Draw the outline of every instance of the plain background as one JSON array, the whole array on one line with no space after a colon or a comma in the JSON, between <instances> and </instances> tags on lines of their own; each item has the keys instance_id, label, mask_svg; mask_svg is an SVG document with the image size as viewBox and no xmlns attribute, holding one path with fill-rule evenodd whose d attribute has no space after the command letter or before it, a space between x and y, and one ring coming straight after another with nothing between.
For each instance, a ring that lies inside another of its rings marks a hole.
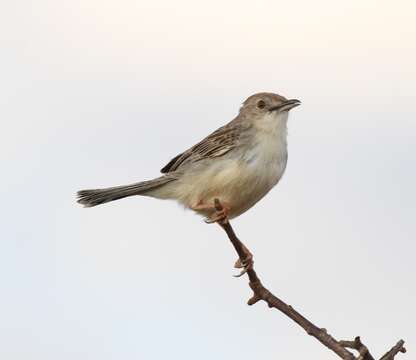
<instances>
[{"instance_id":1,"label":"plain background","mask_svg":"<svg viewBox=\"0 0 416 360\"><path fill-rule=\"evenodd\" d=\"M405 338L410 352L399 359L412 359L416 346L415 324L416 283L415 279L416 127L416 33L414 1L209 1L135 1L131 0L5 1L0 6L0 122L1 191L0 264L0 358L9 360L164 359L336 359L334 355L280 313L271 311L262 303L250 308L244 303L251 295L245 279L234 279L232 266L236 257L223 232L173 203L144 198L131 198L92 209L83 209L75 203L74 193L82 188L111 186L152 178L168 160L235 116L242 101L254 92L271 91L302 100L302 106L292 111L289 123L289 164L282 182L258 205L233 222L237 232L255 255L256 267L265 284L318 325L327 328L335 337L350 339L359 334L376 356L381 355L400 338Z\"/></svg>"}]
</instances>

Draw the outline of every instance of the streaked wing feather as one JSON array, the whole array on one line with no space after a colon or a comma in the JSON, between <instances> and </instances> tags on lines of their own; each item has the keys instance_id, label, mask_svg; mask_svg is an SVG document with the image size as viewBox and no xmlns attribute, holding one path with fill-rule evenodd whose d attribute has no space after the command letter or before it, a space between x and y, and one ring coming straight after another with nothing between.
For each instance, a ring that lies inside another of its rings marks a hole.
<instances>
[{"instance_id":1,"label":"streaked wing feather","mask_svg":"<svg viewBox=\"0 0 416 360\"><path fill-rule=\"evenodd\" d=\"M240 132L238 126L229 124L220 128L198 143L191 148L172 159L166 166L161 169L162 174L175 171L185 164L191 162L196 162L205 159L218 157L222 156L232 150L235 146Z\"/></svg>"}]
</instances>

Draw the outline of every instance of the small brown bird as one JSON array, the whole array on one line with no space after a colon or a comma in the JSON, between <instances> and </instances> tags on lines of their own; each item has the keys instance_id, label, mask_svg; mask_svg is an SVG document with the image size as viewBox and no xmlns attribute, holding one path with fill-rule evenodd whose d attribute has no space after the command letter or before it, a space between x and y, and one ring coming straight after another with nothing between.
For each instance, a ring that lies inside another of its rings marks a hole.
<instances>
[{"instance_id":1,"label":"small brown bird","mask_svg":"<svg viewBox=\"0 0 416 360\"><path fill-rule=\"evenodd\" d=\"M271 190L281 178L285 170L287 161L287 123L289 110L301 104L297 99L289 100L282 96L271 93L258 93L247 98L240 109L238 116L226 125L215 131L200 142L171 160L161 171L163 175L152 180L139 182L133 184L102 189L83 190L78 192L78 202L85 206L90 207L134 195L140 195L163 199L173 199L202 215L210 222L219 222L236 217L248 210ZM219 212L215 210L214 201L217 197L223 206L223 210Z\"/></svg>"}]
</instances>

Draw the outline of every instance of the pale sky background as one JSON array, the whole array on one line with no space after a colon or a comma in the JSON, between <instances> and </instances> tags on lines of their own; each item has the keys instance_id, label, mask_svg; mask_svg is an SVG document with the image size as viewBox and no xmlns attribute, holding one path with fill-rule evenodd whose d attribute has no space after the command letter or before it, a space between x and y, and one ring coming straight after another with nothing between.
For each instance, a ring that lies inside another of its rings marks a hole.
<instances>
[{"instance_id":1,"label":"pale sky background","mask_svg":"<svg viewBox=\"0 0 416 360\"><path fill-rule=\"evenodd\" d=\"M132 198L92 209L83 209L74 202L74 192L82 188L111 186L155 177L168 160L235 116L242 101L251 94L263 90L301 99L304 104L292 112L289 124L289 164L282 182L260 203L233 223L239 236L255 254L256 266L264 284L318 325L327 328L337 338L360 336L378 357L403 337L410 352L399 359L414 359L416 311L416 218L416 6L414 1L204 1L5 0L0 4L0 149L1 164L0 293L0 358L5 360L220 359L337 359L334 355L277 311L272 313L263 303L250 308L245 304L250 295L246 279L234 279L232 265L236 257L224 233L217 226L204 224L200 218L172 203L145 198Z\"/></svg>"}]
</instances>

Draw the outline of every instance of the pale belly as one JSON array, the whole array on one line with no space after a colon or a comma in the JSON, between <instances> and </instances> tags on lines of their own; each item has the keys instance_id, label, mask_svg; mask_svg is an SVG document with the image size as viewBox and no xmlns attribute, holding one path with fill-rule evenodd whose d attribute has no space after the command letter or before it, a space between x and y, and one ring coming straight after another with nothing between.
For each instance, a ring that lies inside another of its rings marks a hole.
<instances>
[{"instance_id":1,"label":"pale belly","mask_svg":"<svg viewBox=\"0 0 416 360\"><path fill-rule=\"evenodd\" d=\"M200 173L186 176L180 181L181 185L176 189L180 192L176 198L187 207L192 208L199 204L213 204L215 197L229 206L229 218L233 218L245 212L255 204L262 198L278 183L284 172L286 165L286 154L280 157L276 155L269 157L256 157L248 159L243 159L235 160L229 159L218 162L215 166L211 166ZM212 215L212 211L206 210L198 210L200 214L208 217Z\"/></svg>"}]
</instances>

